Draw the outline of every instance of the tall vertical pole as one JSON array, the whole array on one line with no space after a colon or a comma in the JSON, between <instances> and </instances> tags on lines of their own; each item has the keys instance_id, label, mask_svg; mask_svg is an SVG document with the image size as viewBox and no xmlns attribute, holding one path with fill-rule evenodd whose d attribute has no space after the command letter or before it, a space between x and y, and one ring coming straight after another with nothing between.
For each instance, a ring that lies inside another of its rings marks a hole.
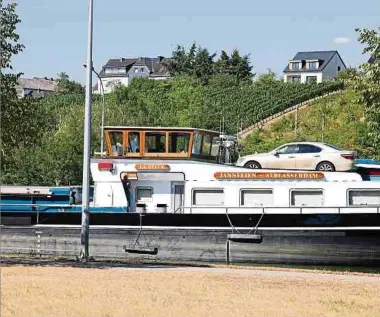
<instances>
[{"instance_id":1,"label":"tall vertical pole","mask_svg":"<svg viewBox=\"0 0 380 317\"><path fill-rule=\"evenodd\" d=\"M102 155L104 151L104 125L105 107L105 103L104 88L103 83L100 77L101 76L98 76L101 84L102 94L102 109L101 126L101 151Z\"/></svg>"},{"instance_id":2,"label":"tall vertical pole","mask_svg":"<svg viewBox=\"0 0 380 317\"><path fill-rule=\"evenodd\" d=\"M299 114L299 108L297 105L295 115L294 131L294 139L297 140L298 134Z\"/></svg>"},{"instance_id":3,"label":"tall vertical pole","mask_svg":"<svg viewBox=\"0 0 380 317\"><path fill-rule=\"evenodd\" d=\"M81 243L81 248L80 259L87 262L89 258L89 199L90 165L91 134L91 117L92 89L92 70L93 66L92 61L92 49L93 27L93 0L89 0L89 9L88 32L87 60L86 75L86 84L85 107L84 136L83 166L82 213Z\"/></svg>"}]
</instances>

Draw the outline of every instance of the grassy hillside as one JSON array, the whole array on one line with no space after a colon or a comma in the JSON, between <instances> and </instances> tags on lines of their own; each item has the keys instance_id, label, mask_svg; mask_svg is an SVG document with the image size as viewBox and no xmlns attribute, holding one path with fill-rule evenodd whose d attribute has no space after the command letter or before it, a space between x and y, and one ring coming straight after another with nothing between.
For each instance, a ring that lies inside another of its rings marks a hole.
<instances>
[{"instance_id":1,"label":"grassy hillside","mask_svg":"<svg viewBox=\"0 0 380 317\"><path fill-rule=\"evenodd\" d=\"M355 102L355 93L349 89L339 94L326 97L310 105L306 106L299 110L299 118L298 123L297 138L295 138L295 113L289 114L263 129L256 131L247 138L244 143L245 147L244 154L259 152L270 150L286 142L299 141L314 141L330 143L346 149L356 150L361 157L370 156L371 143L367 136L366 125L364 121L364 110L363 106Z\"/></svg>"}]
</instances>

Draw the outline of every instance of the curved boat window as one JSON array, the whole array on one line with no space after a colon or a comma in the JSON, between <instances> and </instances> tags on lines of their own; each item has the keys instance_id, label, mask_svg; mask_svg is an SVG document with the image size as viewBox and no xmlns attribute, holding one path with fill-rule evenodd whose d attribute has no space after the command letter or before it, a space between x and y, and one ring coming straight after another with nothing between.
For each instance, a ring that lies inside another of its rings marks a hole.
<instances>
[{"instance_id":1,"label":"curved boat window","mask_svg":"<svg viewBox=\"0 0 380 317\"><path fill-rule=\"evenodd\" d=\"M195 206L223 206L224 204L224 193L223 189L194 189L193 191L192 204Z\"/></svg>"},{"instance_id":2,"label":"curved boat window","mask_svg":"<svg viewBox=\"0 0 380 317\"><path fill-rule=\"evenodd\" d=\"M169 135L169 153L188 153L189 147L190 137L190 133L170 132Z\"/></svg>"},{"instance_id":3,"label":"curved boat window","mask_svg":"<svg viewBox=\"0 0 380 317\"><path fill-rule=\"evenodd\" d=\"M166 133L162 132L146 132L145 135L145 153L166 153Z\"/></svg>"},{"instance_id":4,"label":"curved boat window","mask_svg":"<svg viewBox=\"0 0 380 317\"><path fill-rule=\"evenodd\" d=\"M136 187L136 201L139 202L147 202L152 201L153 193L153 188L151 187L143 186L140 186Z\"/></svg>"},{"instance_id":5,"label":"curved boat window","mask_svg":"<svg viewBox=\"0 0 380 317\"><path fill-rule=\"evenodd\" d=\"M111 143L112 152L112 156L122 156L123 154L123 132L119 131L110 131L109 134L110 139Z\"/></svg>"},{"instance_id":6,"label":"curved boat window","mask_svg":"<svg viewBox=\"0 0 380 317\"><path fill-rule=\"evenodd\" d=\"M128 132L128 153L139 153L140 151L140 132Z\"/></svg>"},{"instance_id":7,"label":"curved boat window","mask_svg":"<svg viewBox=\"0 0 380 317\"><path fill-rule=\"evenodd\" d=\"M348 189L349 206L380 206L380 190L376 189Z\"/></svg>"},{"instance_id":8,"label":"curved boat window","mask_svg":"<svg viewBox=\"0 0 380 317\"><path fill-rule=\"evenodd\" d=\"M292 189L291 192L291 206L304 207L317 207L324 206L323 190L321 189Z\"/></svg>"},{"instance_id":9,"label":"curved boat window","mask_svg":"<svg viewBox=\"0 0 380 317\"><path fill-rule=\"evenodd\" d=\"M273 190L271 189L242 189L241 192L241 206L248 207L264 206L268 206L273 205Z\"/></svg>"}]
</instances>

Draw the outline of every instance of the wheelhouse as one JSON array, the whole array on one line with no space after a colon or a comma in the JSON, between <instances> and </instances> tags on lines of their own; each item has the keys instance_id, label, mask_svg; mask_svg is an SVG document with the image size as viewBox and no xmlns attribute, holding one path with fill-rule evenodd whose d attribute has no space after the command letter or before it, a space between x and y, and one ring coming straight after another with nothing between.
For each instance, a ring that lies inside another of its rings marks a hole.
<instances>
[{"instance_id":1,"label":"wheelhouse","mask_svg":"<svg viewBox=\"0 0 380 317\"><path fill-rule=\"evenodd\" d=\"M209 161L216 161L218 157L220 148L219 133L215 131L191 128L161 127L130 127L108 126L104 129L105 134L106 148L106 157L153 159L199 159Z\"/></svg>"}]
</instances>

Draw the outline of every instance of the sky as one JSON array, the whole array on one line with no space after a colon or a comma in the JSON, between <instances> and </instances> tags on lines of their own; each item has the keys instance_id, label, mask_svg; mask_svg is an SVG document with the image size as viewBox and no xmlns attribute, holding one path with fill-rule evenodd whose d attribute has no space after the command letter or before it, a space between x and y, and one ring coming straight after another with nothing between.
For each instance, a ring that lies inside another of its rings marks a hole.
<instances>
[{"instance_id":1,"label":"sky","mask_svg":"<svg viewBox=\"0 0 380 317\"><path fill-rule=\"evenodd\" d=\"M287 63L298 51L321 50L338 50L347 66L357 66L369 57L362 55L363 45L357 42L356 28L376 28L380 26L380 0L320 0L316 1L298 0L217 0L159 0L132 1L128 0L94 0L94 35L93 58L94 66L98 71L110 58L170 56L177 44L188 47L194 42L214 53L223 50L230 52L236 48L243 54L250 54L250 59L256 73L263 73L270 69L280 76ZM25 48L24 52L13 58L13 66L16 72L24 72L24 77L51 77L56 78L58 73L65 72L73 79L85 83L85 70L82 66L86 59L87 49L88 17L88 0L12 0L18 3L17 12L22 22L18 26L17 31Z\"/></svg>"}]
</instances>

